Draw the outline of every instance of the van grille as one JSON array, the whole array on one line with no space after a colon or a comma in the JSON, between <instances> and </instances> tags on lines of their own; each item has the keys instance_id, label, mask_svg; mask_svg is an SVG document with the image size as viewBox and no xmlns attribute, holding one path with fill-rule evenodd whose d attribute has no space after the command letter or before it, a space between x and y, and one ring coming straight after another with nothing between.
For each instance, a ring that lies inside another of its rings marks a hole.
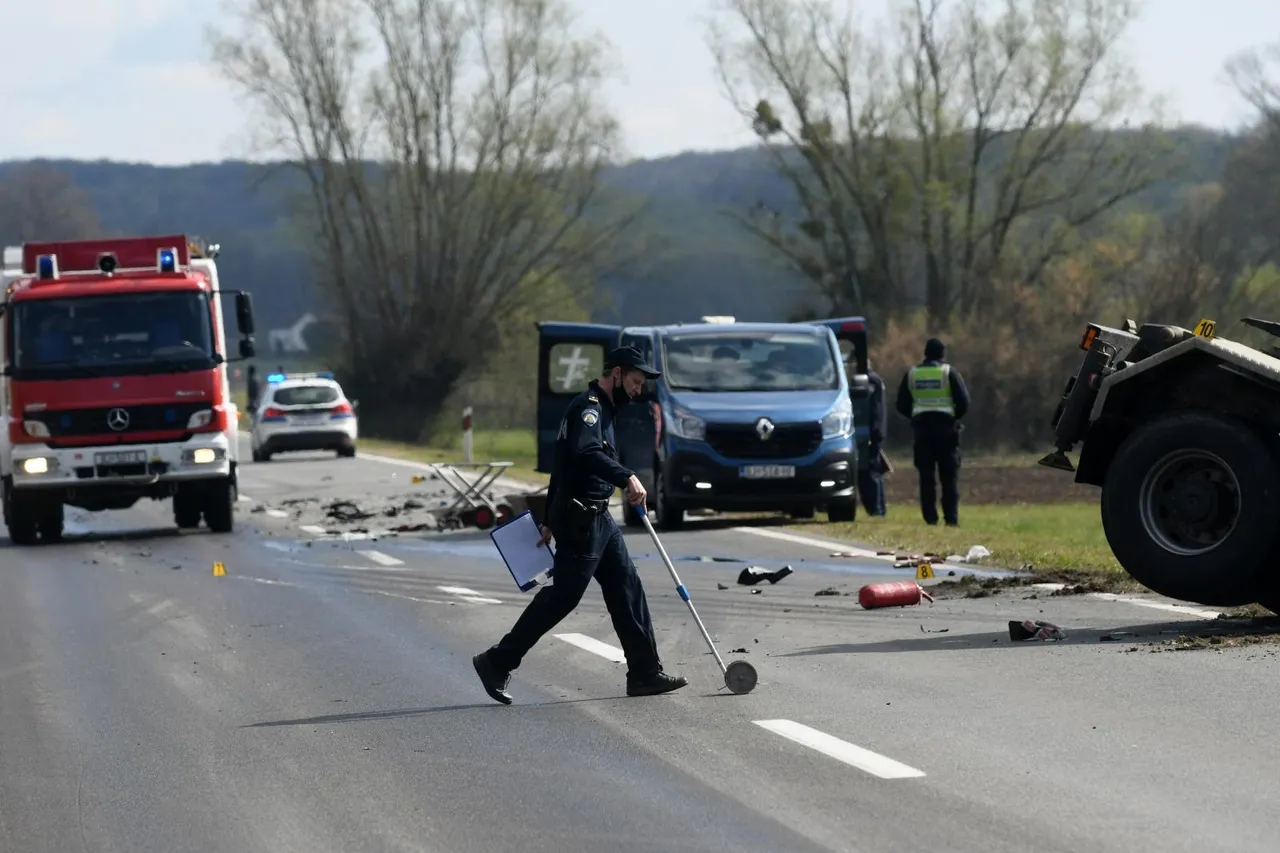
<instances>
[{"instance_id":1,"label":"van grille","mask_svg":"<svg viewBox=\"0 0 1280 853\"><path fill-rule=\"evenodd\" d=\"M735 459L759 459L766 458L785 459L806 456L814 452L820 446L822 439L821 425L816 423L801 424L777 424L767 440L761 439L754 424L709 424L706 429L706 440L711 447L724 457Z\"/></svg>"}]
</instances>

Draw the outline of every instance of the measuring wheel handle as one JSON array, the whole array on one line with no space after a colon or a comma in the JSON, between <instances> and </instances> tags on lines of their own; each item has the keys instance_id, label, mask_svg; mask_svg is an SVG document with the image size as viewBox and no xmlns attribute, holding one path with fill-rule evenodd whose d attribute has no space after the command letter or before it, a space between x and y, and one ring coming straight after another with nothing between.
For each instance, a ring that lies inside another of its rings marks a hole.
<instances>
[{"instance_id":1,"label":"measuring wheel handle","mask_svg":"<svg viewBox=\"0 0 1280 853\"><path fill-rule=\"evenodd\" d=\"M677 592L688 607L692 616L723 674L726 687L733 693L738 695L749 693L756 685L758 679L756 671L750 663L740 660L734 661L727 666L720 656L712 639L697 613L687 589L681 581L670 558L658 537L643 506L637 505L632 508L642 521L672 578L676 586Z\"/></svg>"}]
</instances>

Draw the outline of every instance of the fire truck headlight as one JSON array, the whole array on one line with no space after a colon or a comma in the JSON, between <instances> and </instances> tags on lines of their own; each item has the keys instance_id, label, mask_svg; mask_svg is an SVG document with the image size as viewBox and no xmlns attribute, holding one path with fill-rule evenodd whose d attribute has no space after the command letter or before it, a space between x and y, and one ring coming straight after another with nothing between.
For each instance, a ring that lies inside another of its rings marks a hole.
<instances>
[{"instance_id":1,"label":"fire truck headlight","mask_svg":"<svg viewBox=\"0 0 1280 853\"><path fill-rule=\"evenodd\" d=\"M23 460L22 465L22 469L23 473L31 475L38 475L47 473L51 467L51 460L43 457L36 457Z\"/></svg>"}]
</instances>

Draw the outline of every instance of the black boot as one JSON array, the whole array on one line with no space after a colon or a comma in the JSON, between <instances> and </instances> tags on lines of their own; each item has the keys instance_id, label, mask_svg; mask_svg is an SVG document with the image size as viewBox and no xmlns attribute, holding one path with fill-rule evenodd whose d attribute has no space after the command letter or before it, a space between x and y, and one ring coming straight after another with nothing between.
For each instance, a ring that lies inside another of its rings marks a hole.
<instances>
[{"instance_id":1,"label":"black boot","mask_svg":"<svg viewBox=\"0 0 1280 853\"><path fill-rule=\"evenodd\" d=\"M499 673L493 666L489 659L486 651L480 653L473 657L473 664L487 694L495 700L503 704L510 705L513 700L511 696L506 690L510 680L510 673Z\"/></svg>"},{"instance_id":2,"label":"black boot","mask_svg":"<svg viewBox=\"0 0 1280 853\"><path fill-rule=\"evenodd\" d=\"M627 695L632 697L658 695L674 691L688 685L688 680L681 676L673 676L663 672L659 672L653 675L640 679L628 679L627 688Z\"/></svg>"}]
</instances>

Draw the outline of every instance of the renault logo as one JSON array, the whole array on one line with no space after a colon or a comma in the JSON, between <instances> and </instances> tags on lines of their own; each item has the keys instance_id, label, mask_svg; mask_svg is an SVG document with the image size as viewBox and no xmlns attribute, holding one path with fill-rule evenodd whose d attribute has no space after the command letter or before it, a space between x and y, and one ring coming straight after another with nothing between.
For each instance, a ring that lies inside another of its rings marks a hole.
<instances>
[{"instance_id":1,"label":"renault logo","mask_svg":"<svg viewBox=\"0 0 1280 853\"><path fill-rule=\"evenodd\" d=\"M110 410L107 416L107 425L114 431L121 431L129 427L130 419L128 412L121 408L115 408Z\"/></svg>"},{"instance_id":2,"label":"renault logo","mask_svg":"<svg viewBox=\"0 0 1280 853\"><path fill-rule=\"evenodd\" d=\"M768 440L771 436L775 428L773 423L767 418L762 417L756 422L755 429L757 433L762 441Z\"/></svg>"}]
</instances>

